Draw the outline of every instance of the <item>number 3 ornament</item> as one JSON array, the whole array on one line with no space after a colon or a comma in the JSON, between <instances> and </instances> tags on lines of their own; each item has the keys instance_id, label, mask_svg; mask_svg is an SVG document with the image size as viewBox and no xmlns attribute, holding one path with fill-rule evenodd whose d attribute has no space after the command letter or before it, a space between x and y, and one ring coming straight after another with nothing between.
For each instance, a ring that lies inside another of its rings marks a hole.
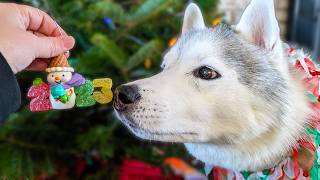
<instances>
[{"instance_id":1,"label":"number 3 ornament","mask_svg":"<svg viewBox=\"0 0 320 180\"><path fill-rule=\"evenodd\" d=\"M70 66L65 55L61 55L54 58L49 65L46 71L48 73L47 78L47 83L43 82L41 78L36 78L33 82L33 84L28 91L27 96L30 100L29 108L32 112L36 112L47 111L53 109L69 109L75 106L80 107L86 107L95 105L97 102L101 104L106 104L112 101L113 94L111 90L112 84L112 80L108 78L94 79L93 81L86 79L81 75L77 73L74 73L74 69Z\"/></svg>"}]
</instances>

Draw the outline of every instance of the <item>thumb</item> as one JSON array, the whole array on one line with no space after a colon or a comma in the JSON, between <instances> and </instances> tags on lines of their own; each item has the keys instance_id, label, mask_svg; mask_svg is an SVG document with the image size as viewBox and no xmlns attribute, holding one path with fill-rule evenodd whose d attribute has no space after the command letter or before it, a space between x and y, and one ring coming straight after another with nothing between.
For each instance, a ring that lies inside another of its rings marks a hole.
<instances>
[{"instance_id":1,"label":"thumb","mask_svg":"<svg viewBox=\"0 0 320 180\"><path fill-rule=\"evenodd\" d=\"M75 41L73 37L71 36L61 36L59 37L38 37L38 39L36 43L36 57L39 58L51 58L59 55L73 48L75 43Z\"/></svg>"}]
</instances>

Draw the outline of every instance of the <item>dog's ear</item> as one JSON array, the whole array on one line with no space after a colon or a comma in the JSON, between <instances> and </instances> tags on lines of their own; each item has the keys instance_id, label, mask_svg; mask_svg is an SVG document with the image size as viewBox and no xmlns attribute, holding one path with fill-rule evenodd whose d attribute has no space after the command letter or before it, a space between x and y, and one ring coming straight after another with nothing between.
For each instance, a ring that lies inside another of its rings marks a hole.
<instances>
[{"instance_id":1,"label":"dog's ear","mask_svg":"<svg viewBox=\"0 0 320 180\"><path fill-rule=\"evenodd\" d=\"M256 45L269 50L272 50L279 41L280 39L280 32L278 23L275 14L274 0L252 0L248 7L246 9L241 18L239 23L235 26L235 30L245 37L249 41L255 43Z\"/></svg>"},{"instance_id":2,"label":"dog's ear","mask_svg":"<svg viewBox=\"0 0 320 180\"><path fill-rule=\"evenodd\" d=\"M182 34L184 34L187 32L191 30L204 29L205 27L205 25L201 11L197 5L193 3L190 3L187 7L185 13L183 23Z\"/></svg>"}]
</instances>

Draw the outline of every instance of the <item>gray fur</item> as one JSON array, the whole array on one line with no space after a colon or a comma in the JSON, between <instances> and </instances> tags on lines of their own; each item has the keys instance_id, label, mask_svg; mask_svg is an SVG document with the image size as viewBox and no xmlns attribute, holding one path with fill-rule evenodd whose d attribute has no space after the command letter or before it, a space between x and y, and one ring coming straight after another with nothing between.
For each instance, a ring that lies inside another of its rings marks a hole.
<instances>
[{"instance_id":1,"label":"gray fur","mask_svg":"<svg viewBox=\"0 0 320 180\"><path fill-rule=\"evenodd\" d=\"M281 117L286 110L288 104L287 99L288 98L287 83L279 71L275 68L270 59L273 58L271 53L264 49L249 43L243 39L227 25L220 25L213 28L209 28L201 30L191 31L186 34L178 41L177 45L179 58L185 49L191 48L194 43L198 41L209 40L216 46L219 46L221 52L211 52L214 54L219 53L218 55L222 57L225 61L226 65L235 70L239 75L238 80L255 94L258 98L260 97L265 99L271 106L276 107L277 111L273 116L281 122Z\"/></svg>"}]
</instances>

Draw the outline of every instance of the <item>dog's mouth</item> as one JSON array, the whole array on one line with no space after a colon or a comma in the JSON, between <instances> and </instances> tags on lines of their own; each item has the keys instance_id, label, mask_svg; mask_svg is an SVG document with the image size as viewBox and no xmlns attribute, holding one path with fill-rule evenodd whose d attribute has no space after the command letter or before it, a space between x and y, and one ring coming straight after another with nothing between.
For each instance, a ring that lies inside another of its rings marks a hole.
<instances>
[{"instance_id":1,"label":"dog's mouth","mask_svg":"<svg viewBox=\"0 0 320 180\"><path fill-rule=\"evenodd\" d=\"M132 132L137 136L143 139L168 142L187 142L186 138L191 136L193 137L197 137L198 135L197 133L193 132L186 131L172 132L168 131L151 129L147 128L144 127L142 122L138 120L133 119L130 114L131 113L116 110L116 111L121 122ZM157 128L157 124L156 123L153 128Z\"/></svg>"},{"instance_id":2,"label":"dog's mouth","mask_svg":"<svg viewBox=\"0 0 320 180\"><path fill-rule=\"evenodd\" d=\"M113 106L119 120L135 135L140 138L150 140L168 142L192 142L190 141L198 138L199 134L190 129L185 131L181 128L173 128L175 127L167 128L161 128L161 125L166 126L161 123L164 123L167 116L168 109L167 105L163 104L159 104L146 99L142 100L141 95L137 102L132 100L137 98L126 95L129 97L123 97L127 92L120 88L121 89L116 90L114 96L116 97L113 102ZM132 89L128 88L127 91L132 90Z\"/></svg>"}]
</instances>

